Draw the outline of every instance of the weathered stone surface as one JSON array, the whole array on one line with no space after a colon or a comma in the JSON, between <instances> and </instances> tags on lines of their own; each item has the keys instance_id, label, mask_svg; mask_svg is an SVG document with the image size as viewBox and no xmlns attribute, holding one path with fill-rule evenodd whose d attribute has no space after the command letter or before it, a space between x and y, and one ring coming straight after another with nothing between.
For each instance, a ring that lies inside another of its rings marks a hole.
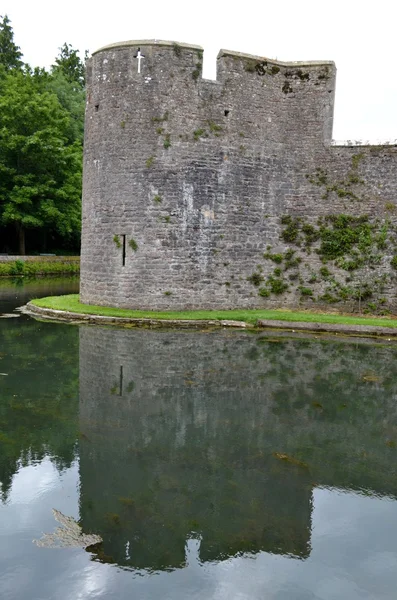
<instances>
[{"instance_id":1,"label":"weathered stone surface","mask_svg":"<svg viewBox=\"0 0 397 600\"><path fill-rule=\"evenodd\" d=\"M396 227L397 147L331 146L336 68L332 62L284 63L222 50L218 57L216 82L201 79L202 51L200 47L161 42L146 41L121 43L101 49L89 60L83 192L83 226L81 268L81 299L84 303L143 309L256 308L265 306L311 304L313 296L298 291L322 268L317 252L305 253L294 283L287 272L288 288L280 295L259 296L257 287L248 279L256 270L265 281L277 266L263 256L269 245L273 252L284 252L291 246L282 237L281 216L303 217L308 223L316 224L319 217L336 214L365 215L371 220ZM386 276L381 292L385 306L395 309L395 269L389 264L395 250L388 245L374 268L363 269L363 282ZM328 284L318 277L314 286L317 299L326 293ZM138 47L143 55L138 73Z\"/></svg>"}]
</instances>

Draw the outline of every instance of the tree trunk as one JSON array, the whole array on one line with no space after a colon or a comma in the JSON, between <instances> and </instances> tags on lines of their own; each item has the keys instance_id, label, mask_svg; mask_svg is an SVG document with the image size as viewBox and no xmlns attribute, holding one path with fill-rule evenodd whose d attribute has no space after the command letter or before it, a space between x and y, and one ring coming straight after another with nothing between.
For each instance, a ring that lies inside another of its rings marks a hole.
<instances>
[{"instance_id":1,"label":"tree trunk","mask_svg":"<svg viewBox=\"0 0 397 600\"><path fill-rule=\"evenodd\" d=\"M43 253L47 253L47 231L45 228L42 235L42 251Z\"/></svg>"},{"instance_id":2,"label":"tree trunk","mask_svg":"<svg viewBox=\"0 0 397 600\"><path fill-rule=\"evenodd\" d=\"M24 255L26 254L25 247L25 231L22 225L18 223L17 226L18 241L19 249L19 255Z\"/></svg>"}]
</instances>

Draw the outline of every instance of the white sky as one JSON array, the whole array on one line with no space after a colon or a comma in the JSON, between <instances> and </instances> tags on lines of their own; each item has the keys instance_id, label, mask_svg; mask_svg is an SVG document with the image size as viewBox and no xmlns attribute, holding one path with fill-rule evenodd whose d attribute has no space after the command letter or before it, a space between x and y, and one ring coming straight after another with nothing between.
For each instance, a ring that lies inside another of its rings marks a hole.
<instances>
[{"instance_id":1,"label":"white sky","mask_svg":"<svg viewBox=\"0 0 397 600\"><path fill-rule=\"evenodd\" d=\"M69 0L63 2L52 0L0 0L0 14L8 14L14 30L15 40L24 54L24 60L34 66L49 66L57 55L59 47L66 41L82 52L86 49L92 51L109 43L133 39L164 39L201 45L204 49L204 76L215 77L215 59L220 48L239 51L282 60L335 60L338 69L334 132L334 139L367 140L397 140L397 80L395 71L397 4L394 0L379 0L373 3L366 0L276 0L270 3L263 0L196 0L137 0L133 2L92 0Z\"/></svg>"}]
</instances>

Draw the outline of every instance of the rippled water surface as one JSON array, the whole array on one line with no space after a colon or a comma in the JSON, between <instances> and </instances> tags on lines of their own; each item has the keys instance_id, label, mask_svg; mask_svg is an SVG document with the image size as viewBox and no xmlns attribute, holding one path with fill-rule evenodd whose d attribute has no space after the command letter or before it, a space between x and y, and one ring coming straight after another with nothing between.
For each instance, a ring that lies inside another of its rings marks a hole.
<instances>
[{"instance_id":1,"label":"rippled water surface","mask_svg":"<svg viewBox=\"0 0 397 600\"><path fill-rule=\"evenodd\" d=\"M44 323L25 317L0 319L0 596L1 600L74 600L83 599L196 600L396 599L397 582L397 344L386 342L297 337L239 332L155 331ZM52 509L77 521L84 534L98 534L104 541L86 549L77 547L47 548L32 543L59 527ZM7 313L34 296L76 291L77 282L19 285L0 283L0 312Z\"/></svg>"}]
</instances>

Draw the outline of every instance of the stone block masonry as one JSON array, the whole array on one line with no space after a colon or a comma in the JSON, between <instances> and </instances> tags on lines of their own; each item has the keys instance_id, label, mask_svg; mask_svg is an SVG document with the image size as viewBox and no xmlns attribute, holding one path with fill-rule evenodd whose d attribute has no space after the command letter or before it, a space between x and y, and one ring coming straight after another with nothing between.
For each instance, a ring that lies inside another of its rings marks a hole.
<instances>
[{"instance_id":1,"label":"stone block masonry","mask_svg":"<svg viewBox=\"0 0 397 600\"><path fill-rule=\"evenodd\" d=\"M252 308L283 306L334 306L348 310L392 311L396 309L395 288L397 273L397 146L331 146L336 69L333 62L286 63L223 50L217 56L217 81L201 79L203 50L198 46L156 41L132 41L108 46L95 52L88 64L83 193L83 225L81 267L81 301L90 304L157 310Z\"/></svg>"}]
</instances>

